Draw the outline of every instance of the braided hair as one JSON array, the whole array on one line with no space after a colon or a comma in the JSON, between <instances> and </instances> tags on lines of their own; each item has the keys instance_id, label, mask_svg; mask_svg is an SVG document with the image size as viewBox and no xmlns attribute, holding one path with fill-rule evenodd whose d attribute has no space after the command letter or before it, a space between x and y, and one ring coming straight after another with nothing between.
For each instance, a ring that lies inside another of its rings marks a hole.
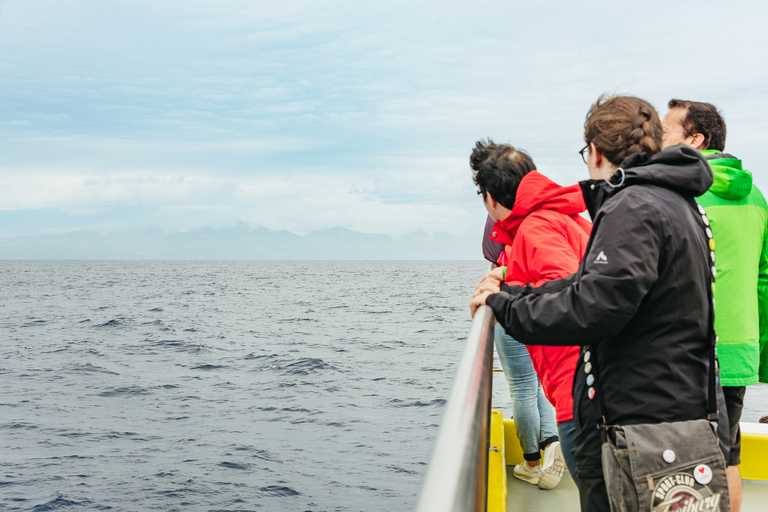
<instances>
[{"instance_id":1,"label":"braided hair","mask_svg":"<svg viewBox=\"0 0 768 512\"><path fill-rule=\"evenodd\" d=\"M652 105L646 101L633 96L614 96L602 95L592 106L587 114L584 126L586 144L594 143L596 147L613 165L620 166L625 158L635 153L644 152L650 156L659 152L662 147L662 126L658 114Z\"/></svg>"}]
</instances>

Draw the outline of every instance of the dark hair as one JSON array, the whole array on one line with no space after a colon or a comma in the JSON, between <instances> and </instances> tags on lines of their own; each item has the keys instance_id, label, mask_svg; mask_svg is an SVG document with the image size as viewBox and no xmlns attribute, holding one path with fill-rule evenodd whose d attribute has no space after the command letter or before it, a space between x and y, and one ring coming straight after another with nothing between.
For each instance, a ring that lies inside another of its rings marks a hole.
<instances>
[{"instance_id":1,"label":"dark hair","mask_svg":"<svg viewBox=\"0 0 768 512\"><path fill-rule=\"evenodd\" d=\"M726 127L725 122L721 114L715 106L709 103L700 102L676 99L671 99L668 104L668 109L677 108L685 109L686 113L682 123L683 128L687 136L691 136L697 134L701 134L705 137L704 149L715 149L724 152L726 136Z\"/></svg>"},{"instance_id":2,"label":"dark hair","mask_svg":"<svg viewBox=\"0 0 768 512\"><path fill-rule=\"evenodd\" d=\"M489 191L495 200L503 206L511 210L513 208L517 189L523 177L529 172L535 169L535 164L529 155L507 144L496 144L490 139L486 141L478 141L470 157L470 165L473 170L473 181L479 188L485 200Z\"/></svg>"},{"instance_id":3,"label":"dark hair","mask_svg":"<svg viewBox=\"0 0 768 512\"><path fill-rule=\"evenodd\" d=\"M597 149L612 163L618 167L627 156L635 153L644 152L650 156L661 151L663 130L658 114L652 105L646 101L633 96L615 96L601 95L588 112L584 123L585 132L584 139L587 144L594 143Z\"/></svg>"}]
</instances>

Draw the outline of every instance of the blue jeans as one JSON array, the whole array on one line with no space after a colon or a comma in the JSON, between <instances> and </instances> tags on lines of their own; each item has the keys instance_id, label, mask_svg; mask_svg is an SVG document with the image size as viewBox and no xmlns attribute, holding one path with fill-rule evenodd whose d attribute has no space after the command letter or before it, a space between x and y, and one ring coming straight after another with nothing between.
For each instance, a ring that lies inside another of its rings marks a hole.
<instances>
[{"instance_id":1,"label":"blue jeans","mask_svg":"<svg viewBox=\"0 0 768 512\"><path fill-rule=\"evenodd\" d=\"M575 442L576 434L575 425L573 420L569 420L557 423L557 428L560 440L562 453L567 465L569 471L575 484L578 486L578 479L576 475L575 450Z\"/></svg>"},{"instance_id":2,"label":"blue jeans","mask_svg":"<svg viewBox=\"0 0 768 512\"><path fill-rule=\"evenodd\" d=\"M506 333L498 323L495 328L495 346L509 386L514 420L518 438L526 461L536 461L540 460L540 451L545 445L558 440L558 436L554 409L544 394L528 352L524 346Z\"/></svg>"}]
</instances>

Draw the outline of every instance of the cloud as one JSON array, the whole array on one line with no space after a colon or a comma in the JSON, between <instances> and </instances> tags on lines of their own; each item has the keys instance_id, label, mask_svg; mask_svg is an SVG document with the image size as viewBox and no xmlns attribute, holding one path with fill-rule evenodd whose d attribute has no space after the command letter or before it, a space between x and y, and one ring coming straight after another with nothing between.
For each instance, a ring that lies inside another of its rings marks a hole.
<instances>
[{"instance_id":1,"label":"cloud","mask_svg":"<svg viewBox=\"0 0 768 512\"><path fill-rule=\"evenodd\" d=\"M471 234L484 217L479 201L471 194L459 194L473 201L452 201L458 194L454 179L438 172L431 187L419 190L408 178L407 173L390 176L385 180L356 177L346 182L336 177L325 177L319 173L250 178L203 175L168 175L137 170L132 172L99 176L94 173L38 175L38 179L30 180L29 173L13 176L5 172L4 186L0 191L0 203L5 211L57 209L73 216L103 212L111 220L105 223L97 222L92 226L102 231L127 230L162 227L166 229L189 229L207 226L230 226L243 222L276 230L284 229L303 234L334 226L343 226L362 232L380 232L399 236L413 231L446 232L461 236ZM125 220L115 220L109 212L127 208L127 212L143 211L139 218L134 215ZM412 198L403 198L397 188L410 186ZM77 218L72 218L73 226L82 227ZM468 173L460 173L471 184Z\"/></svg>"},{"instance_id":2,"label":"cloud","mask_svg":"<svg viewBox=\"0 0 768 512\"><path fill-rule=\"evenodd\" d=\"M694 13L687 6L655 1L627 7L611 2L568 3L288 1L279 2L176 0L163 1L28 0L4 2L0 16L0 178L0 209L18 211L95 209L111 213L100 226L129 227L144 222L175 229L191 224L243 222L303 232L339 225L357 230L401 234L420 228L466 235L482 223L483 212L470 179L467 158L475 141L486 136L529 150L541 170L567 185L587 175L579 158L584 114L600 93L617 91L644 96L662 110L672 96L711 101L724 110L729 126L729 148L755 170L768 167L762 147L768 68L764 51L768 37L760 24L768 8L760 3L698 3ZM738 37L711 37L737 25ZM764 187L768 182L758 171L755 182Z\"/></svg>"}]
</instances>

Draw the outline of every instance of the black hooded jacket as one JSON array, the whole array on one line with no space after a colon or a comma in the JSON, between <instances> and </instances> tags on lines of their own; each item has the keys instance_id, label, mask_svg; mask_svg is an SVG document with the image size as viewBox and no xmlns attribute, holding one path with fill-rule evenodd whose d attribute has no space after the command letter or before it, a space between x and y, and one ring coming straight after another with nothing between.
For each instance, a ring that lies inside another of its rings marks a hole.
<instances>
[{"instance_id":1,"label":"black hooded jacket","mask_svg":"<svg viewBox=\"0 0 768 512\"><path fill-rule=\"evenodd\" d=\"M644 152L629 156L608 183L605 179L581 182L586 205L593 219L593 228L585 255L576 274L533 288L502 285L502 291L486 299L497 319L512 337L529 345L587 345L605 407L607 424L638 424L706 418L710 352L712 331L708 289L712 282L710 252L702 218L690 198L701 195L713 184L713 174L703 157L693 149L679 144L649 158ZM598 407L588 397L584 357L580 357L573 384L577 474L586 478L602 477Z\"/></svg>"}]
</instances>

